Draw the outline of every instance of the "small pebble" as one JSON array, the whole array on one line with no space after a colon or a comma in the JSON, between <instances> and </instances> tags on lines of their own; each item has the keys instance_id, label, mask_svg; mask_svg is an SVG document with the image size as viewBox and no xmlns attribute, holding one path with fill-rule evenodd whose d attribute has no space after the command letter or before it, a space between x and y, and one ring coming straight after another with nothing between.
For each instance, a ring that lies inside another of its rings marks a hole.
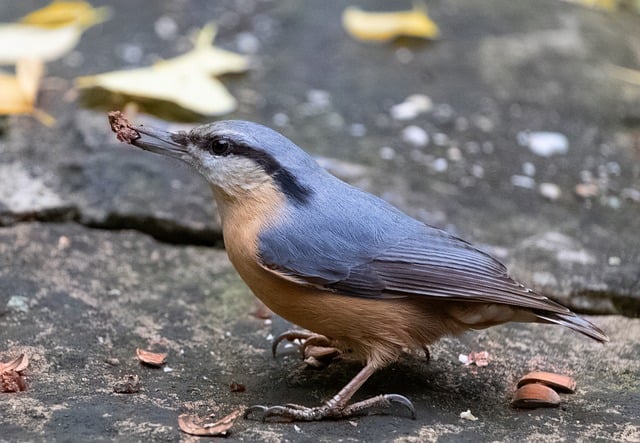
<instances>
[{"instance_id":1,"label":"small pebble","mask_svg":"<svg viewBox=\"0 0 640 443\"><path fill-rule=\"evenodd\" d=\"M577 195L582 198L586 199L594 197L599 194L599 186L595 183L580 183L575 186L574 190Z\"/></svg>"},{"instance_id":2,"label":"small pebble","mask_svg":"<svg viewBox=\"0 0 640 443\"><path fill-rule=\"evenodd\" d=\"M168 16L162 16L156 20L154 24L154 30L156 34L160 39L167 40L172 40L177 36L178 32L178 28L177 24L174 19Z\"/></svg>"},{"instance_id":3,"label":"small pebble","mask_svg":"<svg viewBox=\"0 0 640 443\"><path fill-rule=\"evenodd\" d=\"M438 158L433 161L431 165L435 172L445 172L448 168L448 163L447 159L443 158Z\"/></svg>"},{"instance_id":4,"label":"small pebble","mask_svg":"<svg viewBox=\"0 0 640 443\"><path fill-rule=\"evenodd\" d=\"M396 154L394 149L388 146L387 146L380 148L379 154L380 156L383 160L391 160L396 157L395 156Z\"/></svg>"},{"instance_id":5,"label":"small pebble","mask_svg":"<svg viewBox=\"0 0 640 443\"><path fill-rule=\"evenodd\" d=\"M260 46L260 42L258 38L254 34L247 32L242 32L237 34L235 39L237 48L241 53L248 54L255 54L259 52Z\"/></svg>"},{"instance_id":6,"label":"small pebble","mask_svg":"<svg viewBox=\"0 0 640 443\"><path fill-rule=\"evenodd\" d=\"M449 143L449 138L447 134L441 133L437 133L433 136L434 144L437 146L447 146Z\"/></svg>"},{"instance_id":7,"label":"small pebble","mask_svg":"<svg viewBox=\"0 0 640 443\"><path fill-rule=\"evenodd\" d=\"M456 162L462 160L462 153L459 148L455 147L450 147L447 151L447 156L450 161Z\"/></svg>"},{"instance_id":8,"label":"small pebble","mask_svg":"<svg viewBox=\"0 0 640 443\"><path fill-rule=\"evenodd\" d=\"M403 64L407 64L411 62L414 58L414 55L412 51L407 48L403 47L396 50L395 55L398 61Z\"/></svg>"},{"instance_id":9,"label":"small pebble","mask_svg":"<svg viewBox=\"0 0 640 443\"><path fill-rule=\"evenodd\" d=\"M518 140L521 145L528 147L531 152L539 156L548 157L558 154L567 154L569 147L569 142L567 137L563 134L555 132L532 132L528 133L522 132L518 134Z\"/></svg>"},{"instance_id":10,"label":"small pebble","mask_svg":"<svg viewBox=\"0 0 640 443\"><path fill-rule=\"evenodd\" d=\"M29 311L28 299L27 297L14 295L15 296L11 296L7 303L7 308L14 311L21 312L25 313Z\"/></svg>"},{"instance_id":11,"label":"small pebble","mask_svg":"<svg viewBox=\"0 0 640 443\"><path fill-rule=\"evenodd\" d=\"M540 183L538 189L540 194L544 197L552 201L558 200L561 195L561 190L559 186L553 183L546 183Z\"/></svg>"},{"instance_id":12,"label":"small pebble","mask_svg":"<svg viewBox=\"0 0 640 443\"><path fill-rule=\"evenodd\" d=\"M473 421L477 421L478 419L477 417L473 415L469 409L468 410L461 412L459 416L462 419Z\"/></svg>"},{"instance_id":13,"label":"small pebble","mask_svg":"<svg viewBox=\"0 0 640 443\"><path fill-rule=\"evenodd\" d=\"M536 168L534 164L529 162L526 162L522 164L522 172L526 175L532 177L536 174Z\"/></svg>"},{"instance_id":14,"label":"small pebble","mask_svg":"<svg viewBox=\"0 0 640 443\"><path fill-rule=\"evenodd\" d=\"M279 127L281 127L286 126L289 122L289 118L286 114L282 113L275 113L272 118L272 120L273 124Z\"/></svg>"},{"instance_id":15,"label":"small pebble","mask_svg":"<svg viewBox=\"0 0 640 443\"><path fill-rule=\"evenodd\" d=\"M430 111L432 107L432 101L428 96L421 94L415 94L406 98L404 102L392 106L390 113L391 117L395 120L401 121L402 120L410 120L415 118L421 114Z\"/></svg>"},{"instance_id":16,"label":"small pebble","mask_svg":"<svg viewBox=\"0 0 640 443\"><path fill-rule=\"evenodd\" d=\"M611 266L620 266L621 264L621 258L617 256L610 256L608 259L608 265Z\"/></svg>"},{"instance_id":17,"label":"small pebble","mask_svg":"<svg viewBox=\"0 0 640 443\"><path fill-rule=\"evenodd\" d=\"M403 129L401 136L403 141L413 146L418 147L424 147L428 145L429 141L429 136L427 132L423 129L418 126L414 125L410 125Z\"/></svg>"},{"instance_id":18,"label":"small pebble","mask_svg":"<svg viewBox=\"0 0 640 443\"><path fill-rule=\"evenodd\" d=\"M352 137L357 137L357 138L365 136L367 132L366 126L363 124L358 123L354 123L349 126L349 132Z\"/></svg>"},{"instance_id":19,"label":"small pebble","mask_svg":"<svg viewBox=\"0 0 640 443\"><path fill-rule=\"evenodd\" d=\"M530 189L534 189L536 185L536 183L534 179L530 177L521 175L513 175L511 178L511 184L514 186L522 188Z\"/></svg>"}]
</instances>

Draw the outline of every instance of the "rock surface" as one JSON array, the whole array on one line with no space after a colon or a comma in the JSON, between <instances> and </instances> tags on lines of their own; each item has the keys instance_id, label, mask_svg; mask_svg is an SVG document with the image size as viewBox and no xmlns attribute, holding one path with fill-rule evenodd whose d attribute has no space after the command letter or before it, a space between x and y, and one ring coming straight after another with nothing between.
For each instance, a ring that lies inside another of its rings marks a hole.
<instances>
[{"instance_id":1,"label":"rock surface","mask_svg":"<svg viewBox=\"0 0 640 443\"><path fill-rule=\"evenodd\" d=\"M277 359L270 356L270 338L288 326L278 318L269 323L251 316L256 301L234 272L222 251L203 247L166 245L133 231L111 232L88 229L77 224L23 223L0 231L0 314L1 362L26 352L31 362L26 373L29 390L15 394L1 394L2 441L154 440L177 441L184 437L177 428L177 416L182 413L221 416L248 405L292 402L314 405L333 395L358 369L357 365L339 361L322 370L308 369L294 350L283 348ZM541 441L610 439L634 441L640 437L640 359L640 321L614 316L593 319L610 334L611 343L603 346L556 327L513 325L495 328L455 340L444 340L432 349L429 363L421 356L410 356L373 376L357 395L359 399L391 391L411 397L417 409L417 420L412 420L400 409L384 414L331 423L274 424L240 419L232 429L232 441L291 441L352 439L358 441L392 441L459 440ZM562 395L561 408L531 411L513 410L509 405L518 378L531 370L544 370L572 375L579 383L576 395ZM145 367L136 360L136 347L169 353L165 369ZM487 367L463 366L457 355L486 349L491 357ZM130 394L114 393L115 384L131 375L139 378L140 392ZM26 311L7 306L10 299L19 296L26 300ZM458 418L468 408L479 419L474 422ZM244 384L246 390L240 393L230 390L232 382Z\"/></svg>"},{"instance_id":2,"label":"rock surface","mask_svg":"<svg viewBox=\"0 0 640 443\"><path fill-rule=\"evenodd\" d=\"M341 2L189 1L108 1L114 18L86 32L73 54L49 64L38 105L58 119L51 129L26 116L0 118L0 362L23 351L31 355L28 392L2 395L0 441L182 439L175 417L183 412L226 414L238 406L293 401L313 405L334 394L358 368L343 361L322 371L306 370L293 354L273 361L268 355L269 337L288 327L275 317L271 326L250 316L255 301L225 259L218 218L206 182L184 165L119 144L107 126L106 111L125 103L97 106L95 95L78 96L71 87L76 76L141 65L182 53L191 45L184 36L210 19L219 21L218 45L229 49L255 52L253 68L248 74L222 78L241 104L229 118L251 119L278 129L321 160L323 165L345 180L377 194L416 217L472 241L506 263L515 277L582 313L610 315L594 318L613 338L604 348L552 327L510 326L491 329L463 341L448 340L435 347L431 364L412 356L374 376L358 395L362 398L387 391L408 395L418 407L418 421L407 420L399 411L349 422L290 425L238 421L231 439L401 441L640 439L640 319L640 88L611 76L610 65L640 67L640 18L630 13L603 13L564 2L463 1L429 2L429 11L443 33L435 43L407 39L380 45L352 41L340 27ZM566 371L578 379L578 394L564 397L561 409L527 412L508 408L516 379L530 369ZM168 350L170 372L140 366L135 359L136 346ZM0 23L14 20L43 4L27 0L0 3ZM458 365L457 354L487 349L494 358L486 369ZM140 394L113 394L113 384L130 373L140 376ZM230 393L230 382L244 383L246 393ZM473 422L457 418L468 408L480 420ZM372 1L367 9L389 9L383 1ZM146 120L169 129L186 126ZM161 31L174 22L176 34ZM406 103L421 103L407 114Z\"/></svg>"}]
</instances>

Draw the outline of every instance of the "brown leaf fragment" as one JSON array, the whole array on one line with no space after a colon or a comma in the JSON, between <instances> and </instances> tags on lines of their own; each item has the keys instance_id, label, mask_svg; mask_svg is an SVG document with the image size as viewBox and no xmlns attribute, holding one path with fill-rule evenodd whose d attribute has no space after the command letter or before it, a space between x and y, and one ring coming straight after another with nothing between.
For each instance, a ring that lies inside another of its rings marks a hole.
<instances>
[{"instance_id":1,"label":"brown leaf fragment","mask_svg":"<svg viewBox=\"0 0 640 443\"><path fill-rule=\"evenodd\" d=\"M26 369L29 363L28 355L22 354L7 363L0 363L0 374L6 372L11 371L20 372Z\"/></svg>"},{"instance_id":2,"label":"brown leaf fragment","mask_svg":"<svg viewBox=\"0 0 640 443\"><path fill-rule=\"evenodd\" d=\"M107 114L110 126L112 131L116 133L116 137L119 141L124 142L130 144L134 141L140 138L140 134L134 129L121 111L112 111Z\"/></svg>"},{"instance_id":3,"label":"brown leaf fragment","mask_svg":"<svg viewBox=\"0 0 640 443\"><path fill-rule=\"evenodd\" d=\"M137 356L140 361L145 364L156 367L160 367L166 363L167 353L156 353L137 348L136 351Z\"/></svg>"},{"instance_id":4,"label":"brown leaf fragment","mask_svg":"<svg viewBox=\"0 0 640 443\"><path fill-rule=\"evenodd\" d=\"M17 392L23 391L27 389L26 381L24 377L15 370L11 369L6 371L5 371L0 374L0 392L6 393Z\"/></svg>"},{"instance_id":5,"label":"brown leaf fragment","mask_svg":"<svg viewBox=\"0 0 640 443\"><path fill-rule=\"evenodd\" d=\"M517 385L518 388L531 383L540 383L549 387L559 392L568 393L575 393L576 381L571 377L565 375L546 372L532 372L527 374L520 379Z\"/></svg>"},{"instance_id":6,"label":"brown leaf fragment","mask_svg":"<svg viewBox=\"0 0 640 443\"><path fill-rule=\"evenodd\" d=\"M140 387L139 376L132 374L126 375L114 384L113 389L115 393L124 394L130 394L137 393L140 391Z\"/></svg>"},{"instance_id":7,"label":"brown leaf fragment","mask_svg":"<svg viewBox=\"0 0 640 443\"><path fill-rule=\"evenodd\" d=\"M246 388L244 384L233 381L234 382L230 383L230 391L233 392L245 392L246 390Z\"/></svg>"},{"instance_id":8,"label":"brown leaf fragment","mask_svg":"<svg viewBox=\"0 0 640 443\"><path fill-rule=\"evenodd\" d=\"M559 395L552 389L542 384L536 383L531 383L520 387L516 392L511 404L515 408L526 408L528 409L558 407L561 401Z\"/></svg>"},{"instance_id":9,"label":"brown leaf fragment","mask_svg":"<svg viewBox=\"0 0 640 443\"><path fill-rule=\"evenodd\" d=\"M236 419L242 414L242 410L237 410L217 421L212 423L208 423L204 420L194 415L183 414L178 417L178 423L181 430L188 434L199 436L227 436Z\"/></svg>"}]
</instances>

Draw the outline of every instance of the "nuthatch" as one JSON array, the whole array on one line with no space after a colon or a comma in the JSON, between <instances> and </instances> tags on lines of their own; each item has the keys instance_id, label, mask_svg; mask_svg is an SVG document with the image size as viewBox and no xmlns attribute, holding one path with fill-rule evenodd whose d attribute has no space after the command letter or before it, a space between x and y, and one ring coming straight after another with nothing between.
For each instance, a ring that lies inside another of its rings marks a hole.
<instances>
[{"instance_id":1,"label":"nuthatch","mask_svg":"<svg viewBox=\"0 0 640 443\"><path fill-rule=\"evenodd\" d=\"M370 407L387 407L392 403L404 404L414 416L413 404L402 395L388 394L349 404L351 397L375 371L397 360L404 350L423 349L444 335L457 335L469 329L479 329L511 321L549 323L565 326L601 342L609 341L600 329L562 306L514 281L500 262L462 240L410 217L381 199L348 185L325 171L305 152L284 136L266 127L246 121L221 121L196 127L189 132L171 133L140 126L134 128L118 112L110 114L111 124L119 139L142 149L182 160L202 174L210 184L220 212L225 246L230 260L242 278L258 298L275 313L323 338L328 343L364 363L364 368L330 400L316 408L293 405L249 408L248 413L293 420L315 420L346 417Z\"/></svg>"}]
</instances>

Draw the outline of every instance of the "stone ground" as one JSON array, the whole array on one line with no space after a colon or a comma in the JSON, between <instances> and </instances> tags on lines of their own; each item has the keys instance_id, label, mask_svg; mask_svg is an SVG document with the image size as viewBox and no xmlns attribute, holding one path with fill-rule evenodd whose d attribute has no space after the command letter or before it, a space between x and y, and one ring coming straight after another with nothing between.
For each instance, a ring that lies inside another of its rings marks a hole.
<instances>
[{"instance_id":1,"label":"stone ground","mask_svg":"<svg viewBox=\"0 0 640 443\"><path fill-rule=\"evenodd\" d=\"M111 107L72 92L72 77L149 63L158 56L171 57L189 48L185 39L153 31L173 20L180 36L214 18L220 22L218 45L238 51L252 38L260 45L251 72L222 79L241 102L233 117L254 120L277 128L324 162L337 175L390 201L416 217L467 238L507 262L514 276L594 319L612 337L604 347L567 331L536 325L507 325L436 345L430 363L413 355L375 375L358 394L360 398L392 391L412 398L419 417L413 422L400 411L333 423L267 424L239 419L230 440L299 441L571 441L640 440L640 145L640 88L612 77L609 65L640 67L640 18L630 13L605 13L558 1L527 2L450 0L429 2L430 13L443 30L439 41L428 43L410 40L378 45L353 41L343 32L339 19L344 3L283 1L191 2L111 1L113 19L86 32L75 53L49 65L39 105L58 119L51 129L28 117L0 118L0 362L25 351L31 358L27 392L2 395L0 441L191 440L177 429L177 416L183 412L222 415L249 404L295 402L314 405L334 394L359 368L343 361L320 371L306 368L293 352L271 359L269 339L289 326L277 317L269 324L252 316L255 300L235 273L224 254L219 226L206 183L183 165L117 144L107 127L105 113ZM522 412L508 407L516 379L531 369L570 373L578 381L578 393L564 397L561 408ZM528 131L555 131L568 137L568 151L551 157L539 156L520 143ZM433 109L406 122L392 117L391 107L416 92L431 97ZM134 356L137 347L168 351L170 372L140 366ZM11 21L44 3L23 1L0 3L0 21ZM487 368L464 367L457 354L486 349L493 357ZM130 373L141 377L140 394L113 394L113 384ZM428 132L428 146L413 146L404 132L412 124ZM580 183L596 189L592 197L576 195ZM479 418L474 422L458 418L468 408ZM246 385L244 393L229 392L233 381ZM371 1L368 9L389 9L385 2Z\"/></svg>"}]
</instances>

